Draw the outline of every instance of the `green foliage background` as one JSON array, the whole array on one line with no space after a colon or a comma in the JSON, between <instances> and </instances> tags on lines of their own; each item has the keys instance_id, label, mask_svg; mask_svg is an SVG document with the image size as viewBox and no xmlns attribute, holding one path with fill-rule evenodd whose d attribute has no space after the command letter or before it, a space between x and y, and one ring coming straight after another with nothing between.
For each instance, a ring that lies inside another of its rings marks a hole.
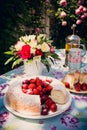
<instances>
[{"instance_id":1,"label":"green foliage background","mask_svg":"<svg viewBox=\"0 0 87 130\"><path fill-rule=\"evenodd\" d=\"M72 31L70 27L73 23L74 18L69 18L68 20L70 24L68 26L64 27L61 26L61 20L55 16L55 12L56 13L59 6L58 4L59 0L50 0L50 3L46 3L46 1L44 0L0 0L0 74L2 74L10 70L11 70L11 64L10 64L6 66L4 64L8 57L8 56L3 53L8 50L9 46L10 46L16 42L20 36L27 34L31 34L35 32L35 28L39 27L43 33L45 30L46 25L43 22L44 18L43 13L49 16L51 21L50 26L50 35L54 42L54 45L58 48L64 48L65 44L65 37L70 34L72 33ZM81 43L82 42L85 43L87 47L87 17L80 26L77 26L76 32L82 39ZM74 10L75 3L74 5L72 1L70 1L70 6L71 4ZM87 2L83 3L85 4L87 8ZM75 1L77 0L72 0Z\"/></svg>"},{"instance_id":2,"label":"green foliage background","mask_svg":"<svg viewBox=\"0 0 87 130\"><path fill-rule=\"evenodd\" d=\"M79 16L76 16L75 13L75 9L79 8L78 7L78 3L77 5L78 0L67 0L68 4L66 9L64 11L66 10L66 12L68 16L68 17L65 18L65 19L67 22L68 23L67 26L61 26L61 22L62 20L58 15L57 17L58 12L59 14L58 9L61 8L59 4L59 1L61 0L53 0L53 1L51 0L51 3L53 7L53 13L51 19L51 34L55 42L54 44L59 48L61 48L65 47L65 39L67 36L72 34L72 32L71 27L73 23L74 25ZM81 43L84 43L86 46L87 49L87 28L86 30L87 26L87 16L80 25L77 25L75 33L80 36L81 40ZM84 0L83 7L84 5L87 9L87 1Z\"/></svg>"}]
</instances>

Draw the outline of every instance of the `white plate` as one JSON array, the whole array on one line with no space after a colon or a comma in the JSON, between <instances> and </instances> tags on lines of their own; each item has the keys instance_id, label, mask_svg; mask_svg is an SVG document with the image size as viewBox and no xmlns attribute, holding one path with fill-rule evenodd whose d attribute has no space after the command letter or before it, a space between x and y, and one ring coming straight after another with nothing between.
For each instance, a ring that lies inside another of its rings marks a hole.
<instances>
[{"instance_id":1,"label":"white plate","mask_svg":"<svg viewBox=\"0 0 87 130\"><path fill-rule=\"evenodd\" d=\"M68 91L76 94L87 94L87 91L81 91L83 90L77 91L74 89L65 88L68 90Z\"/></svg>"},{"instance_id":2,"label":"white plate","mask_svg":"<svg viewBox=\"0 0 87 130\"><path fill-rule=\"evenodd\" d=\"M62 82L56 79L50 77L42 76L36 76L39 77L39 78L44 80L48 79L52 80L52 83L51 84L55 86L60 84L62 90L66 91L67 95L67 100L66 104L61 105L57 104L58 109L57 110L57 111L53 113L51 112L50 111L48 115L33 116L25 115L24 115L14 110L9 106L7 101L5 96L4 99L4 104L8 111L9 111L16 116L23 118L30 119L41 119L50 118L58 115L66 111L69 107L71 105L72 99L70 92L66 90ZM10 85L16 81L17 84L18 78L10 82ZM31 77L26 78L28 77L24 78L21 78L21 81L24 81L24 79L28 79L33 78ZM36 77L34 76L33 76L34 79ZM62 87L61 85L62 83Z\"/></svg>"}]
</instances>

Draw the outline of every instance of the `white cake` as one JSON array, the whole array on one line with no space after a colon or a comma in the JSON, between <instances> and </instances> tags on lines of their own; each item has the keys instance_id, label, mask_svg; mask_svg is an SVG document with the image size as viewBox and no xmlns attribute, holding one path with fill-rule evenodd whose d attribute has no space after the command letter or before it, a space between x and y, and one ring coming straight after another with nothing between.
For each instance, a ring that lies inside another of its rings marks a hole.
<instances>
[{"instance_id":1,"label":"white cake","mask_svg":"<svg viewBox=\"0 0 87 130\"><path fill-rule=\"evenodd\" d=\"M9 106L14 110L18 112L28 116L28 115L31 116L31 115L36 116L41 115L41 108L42 108L41 104L41 100L40 95L34 95L26 93L25 94L22 90L22 83L24 80L22 81L19 79L17 80L10 84L10 85L7 91L6 96L6 100ZM53 87L51 91L51 95L50 96L55 103L64 104L67 102L67 94L63 84L59 82L59 85L56 81L58 80L54 81L54 79L52 83L48 83Z\"/></svg>"},{"instance_id":2,"label":"white cake","mask_svg":"<svg viewBox=\"0 0 87 130\"><path fill-rule=\"evenodd\" d=\"M66 74L63 80L62 81L63 83L67 83L66 82L70 84L70 89L74 89L74 84L78 82L82 84L82 83L86 83L87 85L87 72L81 72L83 73L79 72L73 72L75 73L70 73Z\"/></svg>"},{"instance_id":3,"label":"white cake","mask_svg":"<svg viewBox=\"0 0 87 130\"><path fill-rule=\"evenodd\" d=\"M51 98L58 104L65 104L67 101L67 93L63 85L64 84L58 84L56 85L55 83L53 88L55 89L52 89L51 94Z\"/></svg>"},{"instance_id":4,"label":"white cake","mask_svg":"<svg viewBox=\"0 0 87 130\"><path fill-rule=\"evenodd\" d=\"M21 87L22 83L21 85L19 80L19 84L18 81L16 84L16 82L9 87L7 92L6 95L6 99L10 107L14 109L14 110L26 115L40 115L41 108L40 97L39 95L32 95L26 94L22 92Z\"/></svg>"}]
</instances>

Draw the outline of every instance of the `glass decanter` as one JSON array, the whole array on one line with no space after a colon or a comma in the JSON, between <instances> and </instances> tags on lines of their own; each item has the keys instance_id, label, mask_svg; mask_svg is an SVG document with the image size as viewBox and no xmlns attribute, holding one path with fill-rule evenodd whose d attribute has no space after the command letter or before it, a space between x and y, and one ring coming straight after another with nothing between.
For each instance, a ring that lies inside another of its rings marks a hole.
<instances>
[{"instance_id":1,"label":"glass decanter","mask_svg":"<svg viewBox=\"0 0 87 130\"><path fill-rule=\"evenodd\" d=\"M70 49L73 48L78 48L80 44L80 37L77 35L75 35L75 31L76 25L74 23L71 28L73 30L73 34L68 36L67 36L65 40L66 40L65 49L65 62L64 66L68 66L68 54Z\"/></svg>"}]
</instances>

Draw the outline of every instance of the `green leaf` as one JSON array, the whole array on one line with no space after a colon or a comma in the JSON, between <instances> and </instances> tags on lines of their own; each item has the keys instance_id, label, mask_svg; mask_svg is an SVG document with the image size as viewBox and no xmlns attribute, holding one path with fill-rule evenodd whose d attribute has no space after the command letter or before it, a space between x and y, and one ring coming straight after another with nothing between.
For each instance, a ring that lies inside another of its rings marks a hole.
<instances>
[{"instance_id":1,"label":"green leaf","mask_svg":"<svg viewBox=\"0 0 87 130\"><path fill-rule=\"evenodd\" d=\"M41 59L41 61L46 67L49 73L51 65L49 63L47 59Z\"/></svg>"},{"instance_id":2,"label":"green leaf","mask_svg":"<svg viewBox=\"0 0 87 130\"><path fill-rule=\"evenodd\" d=\"M4 52L5 54L9 55L13 55L13 51L8 51Z\"/></svg>"},{"instance_id":3,"label":"green leaf","mask_svg":"<svg viewBox=\"0 0 87 130\"><path fill-rule=\"evenodd\" d=\"M52 58L60 60L59 56L57 55L59 54L53 53L48 52L44 54L46 58L47 57L51 56Z\"/></svg>"},{"instance_id":4,"label":"green leaf","mask_svg":"<svg viewBox=\"0 0 87 130\"><path fill-rule=\"evenodd\" d=\"M50 56L54 58L55 59L56 59L60 60L59 56L55 53L51 53L51 55Z\"/></svg>"},{"instance_id":5,"label":"green leaf","mask_svg":"<svg viewBox=\"0 0 87 130\"><path fill-rule=\"evenodd\" d=\"M14 68L14 67L24 61L22 59L18 59L14 61L12 65L12 68Z\"/></svg>"},{"instance_id":6,"label":"green leaf","mask_svg":"<svg viewBox=\"0 0 87 130\"><path fill-rule=\"evenodd\" d=\"M13 57L11 57L5 62L5 66L6 65L14 59L14 55Z\"/></svg>"}]
</instances>

